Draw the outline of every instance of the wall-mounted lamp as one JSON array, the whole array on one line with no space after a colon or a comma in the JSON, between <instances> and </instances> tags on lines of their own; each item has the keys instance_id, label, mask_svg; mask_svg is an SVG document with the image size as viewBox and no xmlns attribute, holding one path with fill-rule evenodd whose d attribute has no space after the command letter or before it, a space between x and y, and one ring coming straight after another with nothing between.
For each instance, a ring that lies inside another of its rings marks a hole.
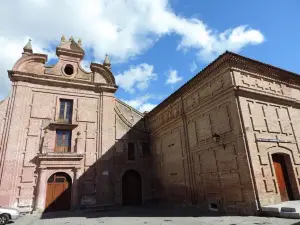
<instances>
[{"instance_id":1,"label":"wall-mounted lamp","mask_svg":"<svg viewBox=\"0 0 300 225\"><path fill-rule=\"evenodd\" d=\"M220 141L220 137L221 139L220 135L219 135L215 133L214 133L212 137L213 137L214 142L219 143Z\"/></svg>"},{"instance_id":2,"label":"wall-mounted lamp","mask_svg":"<svg viewBox=\"0 0 300 225\"><path fill-rule=\"evenodd\" d=\"M212 137L214 142L216 142L218 145L220 143L221 137L219 134L214 133ZM226 147L226 146L224 143L223 146L224 150Z\"/></svg>"}]
</instances>

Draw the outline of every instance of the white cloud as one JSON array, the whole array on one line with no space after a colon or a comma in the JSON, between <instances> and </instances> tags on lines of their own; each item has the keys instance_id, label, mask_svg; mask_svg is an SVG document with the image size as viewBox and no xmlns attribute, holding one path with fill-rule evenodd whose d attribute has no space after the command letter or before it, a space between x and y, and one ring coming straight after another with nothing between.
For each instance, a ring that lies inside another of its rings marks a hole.
<instances>
[{"instance_id":1,"label":"white cloud","mask_svg":"<svg viewBox=\"0 0 300 225\"><path fill-rule=\"evenodd\" d=\"M109 54L113 62L124 61L133 56L141 54L152 46L159 38L172 33L180 40L177 49L186 51L191 48L195 49L200 59L205 60L210 60L225 50L239 51L247 45L255 45L263 42L264 38L260 31L244 26L239 26L220 33L209 27L202 21L194 18L185 18L176 14L171 8L168 0L132 0L128 1L120 0L54 0L50 1L42 0L17 0L13 1L2 1L0 8L0 37L1 49L0 70L1 82L8 86L8 82L6 70L11 68L15 60L20 56L24 41L28 36L32 37L34 50L46 48L63 34L68 37L72 35L76 38L82 38L84 48L93 49L92 56L97 60L104 59L105 52ZM2 84L0 88L2 95L4 86ZM15 16L10 16L13 11Z\"/></svg>"},{"instance_id":2,"label":"white cloud","mask_svg":"<svg viewBox=\"0 0 300 225\"><path fill-rule=\"evenodd\" d=\"M196 62L194 61L190 64L189 68L191 73L192 71L192 73L195 72L198 67L197 66Z\"/></svg>"},{"instance_id":3,"label":"white cloud","mask_svg":"<svg viewBox=\"0 0 300 225\"><path fill-rule=\"evenodd\" d=\"M10 82L8 78L8 75L7 70L11 70L13 65L22 54L23 48L26 44L30 38L28 36L16 38L11 38L5 37L0 35L0 44L1 48L0 61L0 100L4 98L8 95L8 91L10 90ZM54 53L49 51L44 48L43 49L43 45L37 42L34 47L34 51L41 53L47 54L48 55L48 59L55 57ZM0 26L1 28L1 23Z\"/></svg>"},{"instance_id":4,"label":"white cloud","mask_svg":"<svg viewBox=\"0 0 300 225\"><path fill-rule=\"evenodd\" d=\"M136 88L140 90L144 90L148 88L150 81L158 79L157 78L157 74L153 73L154 68L153 66L145 63L136 66L132 66L127 70L122 73L115 76L117 85L118 85L126 91L131 93L135 93Z\"/></svg>"},{"instance_id":5,"label":"white cloud","mask_svg":"<svg viewBox=\"0 0 300 225\"><path fill-rule=\"evenodd\" d=\"M178 74L177 70L170 69L167 73L167 77L166 84L174 84L179 82L184 79L183 78L183 77L178 76Z\"/></svg>"},{"instance_id":6,"label":"white cloud","mask_svg":"<svg viewBox=\"0 0 300 225\"><path fill-rule=\"evenodd\" d=\"M152 99L156 99L158 98L154 96L149 94L145 94L147 95L140 96L130 100L121 100L124 102L134 108L141 112L150 111L155 107L158 105L156 104L150 103L149 100Z\"/></svg>"},{"instance_id":7,"label":"white cloud","mask_svg":"<svg viewBox=\"0 0 300 225\"><path fill-rule=\"evenodd\" d=\"M157 104L147 103L144 104L139 107L139 111L141 112L145 112L145 111L149 112L150 111L157 106Z\"/></svg>"}]
</instances>

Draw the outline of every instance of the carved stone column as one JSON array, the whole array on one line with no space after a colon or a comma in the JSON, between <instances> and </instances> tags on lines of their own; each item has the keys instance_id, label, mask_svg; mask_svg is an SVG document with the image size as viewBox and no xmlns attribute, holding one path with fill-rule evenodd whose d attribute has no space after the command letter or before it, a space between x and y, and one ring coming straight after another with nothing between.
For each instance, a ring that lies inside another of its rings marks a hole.
<instances>
[{"instance_id":1,"label":"carved stone column","mask_svg":"<svg viewBox=\"0 0 300 225\"><path fill-rule=\"evenodd\" d=\"M74 172L74 177L72 187L71 208L72 210L76 210L74 209L78 208L79 204L79 179L82 173L81 168L76 168L72 171Z\"/></svg>"},{"instance_id":2,"label":"carved stone column","mask_svg":"<svg viewBox=\"0 0 300 225\"><path fill-rule=\"evenodd\" d=\"M38 180L38 189L36 201L36 205L35 210L38 211L43 211L45 208L46 195L47 183L46 171L45 168L40 168L40 170Z\"/></svg>"}]
</instances>

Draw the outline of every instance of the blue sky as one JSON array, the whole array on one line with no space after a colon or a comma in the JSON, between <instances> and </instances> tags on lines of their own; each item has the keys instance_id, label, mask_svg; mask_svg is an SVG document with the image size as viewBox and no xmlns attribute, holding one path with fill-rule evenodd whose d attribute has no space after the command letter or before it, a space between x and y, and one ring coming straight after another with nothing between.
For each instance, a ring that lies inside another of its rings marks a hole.
<instances>
[{"instance_id":1,"label":"blue sky","mask_svg":"<svg viewBox=\"0 0 300 225\"><path fill-rule=\"evenodd\" d=\"M156 105L186 82L210 62L225 50L229 50L257 60L295 72L300 74L300 25L300 0L282 1L259 0L245 1L232 0L228 1L212 0L208 1L196 0L131 0L127 1L115 0L87 0L83 6L81 0L62 1L61 10L56 9L55 2L51 3L44 0L23 0L19 6L20 18L15 18L8 22L5 12L16 5L8 1L0 3L0 36L0 44L6 46L0 60L0 77L7 86L1 85L0 98L8 94L9 90L5 70L10 69L14 61L20 56L22 48L29 36L32 40L33 48L50 54L50 63L55 62L54 49L62 34L82 38L86 54L84 65L88 65L90 61L102 62L106 51L111 58L112 70L120 86L116 96L141 111L150 110ZM63 13L68 10L68 17Z\"/></svg>"}]
</instances>

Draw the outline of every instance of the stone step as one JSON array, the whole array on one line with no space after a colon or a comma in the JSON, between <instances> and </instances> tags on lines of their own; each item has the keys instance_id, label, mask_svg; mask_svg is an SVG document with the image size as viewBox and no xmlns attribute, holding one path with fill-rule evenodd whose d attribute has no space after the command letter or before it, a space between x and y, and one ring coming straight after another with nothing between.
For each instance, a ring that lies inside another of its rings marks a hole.
<instances>
[{"instance_id":1,"label":"stone step","mask_svg":"<svg viewBox=\"0 0 300 225\"><path fill-rule=\"evenodd\" d=\"M279 215L279 217L284 218L285 218L300 219L300 213L296 212L280 212Z\"/></svg>"},{"instance_id":2,"label":"stone step","mask_svg":"<svg viewBox=\"0 0 300 225\"><path fill-rule=\"evenodd\" d=\"M281 207L281 212L297 212L297 209L294 207Z\"/></svg>"},{"instance_id":3,"label":"stone step","mask_svg":"<svg viewBox=\"0 0 300 225\"><path fill-rule=\"evenodd\" d=\"M300 217L300 201L291 201L287 202L284 202L279 204L273 205L265 206L261 208L264 215L267 216L277 217L286 218L290 218L299 219Z\"/></svg>"}]
</instances>

